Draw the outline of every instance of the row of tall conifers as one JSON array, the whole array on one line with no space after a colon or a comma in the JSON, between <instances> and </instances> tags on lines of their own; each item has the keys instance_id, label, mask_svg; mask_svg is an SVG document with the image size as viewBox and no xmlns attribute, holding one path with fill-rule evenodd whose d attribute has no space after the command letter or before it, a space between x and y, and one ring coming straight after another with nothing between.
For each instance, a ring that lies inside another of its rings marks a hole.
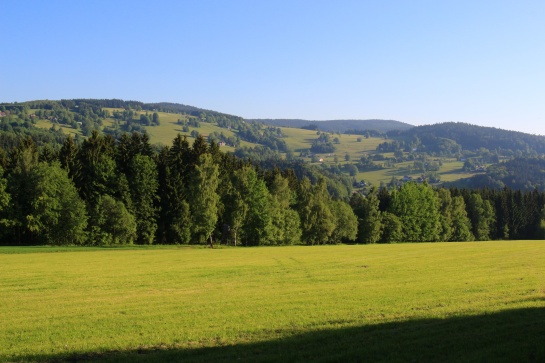
<instances>
[{"instance_id":1,"label":"row of tall conifers","mask_svg":"<svg viewBox=\"0 0 545 363\"><path fill-rule=\"evenodd\" d=\"M78 145L69 137L59 149L52 146L39 147L30 139L24 139L15 147L0 151L0 243L13 245L55 244L60 245L181 244L281 245L298 244L330 244L343 242L376 243L540 238L543 234L543 192L523 193L509 190L491 191L434 189L424 184L409 183L394 191L374 190L366 196L355 194L348 200L335 200L329 195L325 179L317 179L314 183L290 169L263 170L250 163L220 151L217 144L198 137L192 145L183 136L177 136L169 147L152 147L146 134L124 135L118 140L95 133Z\"/></svg>"}]
</instances>

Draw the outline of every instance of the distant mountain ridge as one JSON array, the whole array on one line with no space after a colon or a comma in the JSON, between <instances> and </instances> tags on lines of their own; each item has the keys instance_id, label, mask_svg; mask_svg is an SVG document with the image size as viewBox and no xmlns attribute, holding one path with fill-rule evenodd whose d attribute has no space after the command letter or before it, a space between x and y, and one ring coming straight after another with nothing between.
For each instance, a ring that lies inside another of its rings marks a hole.
<instances>
[{"instance_id":1,"label":"distant mountain ridge","mask_svg":"<svg viewBox=\"0 0 545 363\"><path fill-rule=\"evenodd\" d=\"M301 128L316 125L321 131L336 132L344 133L348 130L357 130L361 131L370 130L374 130L384 132L396 130L403 131L413 128L415 126L403 122L392 120L369 119L365 120L327 120L323 121L296 119L249 119L246 121L260 122L271 126Z\"/></svg>"}]
</instances>

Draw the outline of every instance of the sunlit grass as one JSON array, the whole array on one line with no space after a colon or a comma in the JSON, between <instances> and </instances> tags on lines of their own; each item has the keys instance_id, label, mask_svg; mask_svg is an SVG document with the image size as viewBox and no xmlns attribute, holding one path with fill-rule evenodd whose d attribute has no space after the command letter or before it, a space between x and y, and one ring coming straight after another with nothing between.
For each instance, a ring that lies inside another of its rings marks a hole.
<instances>
[{"instance_id":1,"label":"sunlit grass","mask_svg":"<svg viewBox=\"0 0 545 363\"><path fill-rule=\"evenodd\" d=\"M69 250L62 253L44 253L44 248L0 248L0 360L16 360L20 357L125 350L154 346L189 348L264 341L318 330L354 327L426 318L443 318L482 314L517 308L545 307L545 243L541 241L512 241L510 242L410 244L393 245L208 249L203 248L111 249Z\"/></svg>"},{"instance_id":2,"label":"sunlit grass","mask_svg":"<svg viewBox=\"0 0 545 363\"><path fill-rule=\"evenodd\" d=\"M54 126L58 129L60 128L64 134L69 135L73 136L74 138L76 134L81 134L80 130L76 129L69 125L60 124L56 123L54 124L49 120L42 119L37 121L35 125L35 126L41 128L45 129L49 129Z\"/></svg>"}]
</instances>

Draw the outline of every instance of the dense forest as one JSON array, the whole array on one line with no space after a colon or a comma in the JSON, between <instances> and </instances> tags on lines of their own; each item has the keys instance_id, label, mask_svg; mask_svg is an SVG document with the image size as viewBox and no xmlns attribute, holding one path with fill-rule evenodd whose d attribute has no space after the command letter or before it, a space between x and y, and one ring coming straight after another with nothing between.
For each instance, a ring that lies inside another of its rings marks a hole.
<instances>
[{"instance_id":1,"label":"dense forest","mask_svg":"<svg viewBox=\"0 0 545 363\"><path fill-rule=\"evenodd\" d=\"M542 238L544 233L543 210L545 199L544 193L500 190L435 189L424 183L407 183L391 191L372 189L369 194L333 195L328 191L327 176L316 175L313 183L301 168L296 172L286 161L282 168L265 168L220 151L217 144L199 137L191 147L185 137L177 136L171 145L157 150L150 145L146 134L124 134L118 139L93 132L91 136L78 144L69 136L57 150L51 145L38 146L30 137L20 138L16 146L2 150L0 188L0 203L1 243L22 245L37 244L104 245L129 244L178 244L197 243L213 245L213 241L242 245L328 244L344 242L375 243Z\"/></svg>"},{"instance_id":2,"label":"dense forest","mask_svg":"<svg viewBox=\"0 0 545 363\"><path fill-rule=\"evenodd\" d=\"M489 166L484 174L478 174L471 178L465 179L450 183L450 185L462 188L468 188L472 189L479 188L500 189L507 188L526 191L531 191L535 189L541 191L545 191L545 159L537 157L529 158L516 158Z\"/></svg>"},{"instance_id":3,"label":"dense forest","mask_svg":"<svg viewBox=\"0 0 545 363\"><path fill-rule=\"evenodd\" d=\"M447 122L433 125L418 126L405 131L393 130L385 134L396 142L383 144L379 150L395 151L397 149L409 150L414 149L424 152L441 155L457 154L463 150L474 151L485 150L496 155L509 157L518 156L534 156L540 154L545 154L545 136L534 135L488 127L477 126L464 123Z\"/></svg>"}]
</instances>

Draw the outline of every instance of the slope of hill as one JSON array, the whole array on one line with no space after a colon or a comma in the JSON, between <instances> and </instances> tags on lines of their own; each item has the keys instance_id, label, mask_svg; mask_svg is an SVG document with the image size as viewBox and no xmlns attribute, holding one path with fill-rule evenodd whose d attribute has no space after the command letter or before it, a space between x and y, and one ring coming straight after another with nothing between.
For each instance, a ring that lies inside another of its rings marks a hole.
<instances>
[{"instance_id":1,"label":"slope of hill","mask_svg":"<svg viewBox=\"0 0 545 363\"><path fill-rule=\"evenodd\" d=\"M307 127L317 127L320 131L335 132L339 132L343 133L349 130L358 130L362 131L369 130L374 130L382 132L385 132L393 130L407 130L415 126L409 124L393 120L380 120L376 119L362 120L333 120L319 121L295 119L253 119L248 121L260 122L268 125L275 126L300 128Z\"/></svg>"},{"instance_id":2,"label":"slope of hill","mask_svg":"<svg viewBox=\"0 0 545 363\"><path fill-rule=\"evenodd\" d=\"M522 152L535 152L540 154L545 153L545 136L541 136L489 127L484 127L465 123L453 122L449 122L430 125L418 126L402 132L396 131L391 131L387 133L390 138L398 139L408 141L417 139L421 147L428 151L438 151L445 147L445 140L453 141L457 144L464 150L478 150L482 148L490 150L499 150L505 153L510 151L514 154L518 149Z\"/></svg>"},{"instance_id":3,"label":"slope of hill","mask_svg":"<svg viewBox=\"0 0 545 363\"><path fill-rule=\"evenodd\" d=\"M484 174L479 174L467 179L454 181L451 185L456 187L473 189L478 188L500 189L507 187L511 189L529 191L537 190L541 191L545 191L545 159L541 158L515 158L515 159L500 163L490 166Z\"/></svg>"}]
</instances>

